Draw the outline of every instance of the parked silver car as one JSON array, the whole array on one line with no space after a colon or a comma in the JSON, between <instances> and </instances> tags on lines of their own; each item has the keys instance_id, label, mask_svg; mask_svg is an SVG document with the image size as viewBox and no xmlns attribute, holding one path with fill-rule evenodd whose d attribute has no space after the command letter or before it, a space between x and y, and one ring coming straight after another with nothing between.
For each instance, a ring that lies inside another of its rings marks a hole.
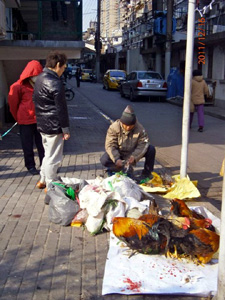
<instances>
[{"instance_id":1,"label":"parked silver car","mask_svg":"<svg viewBox=\"0 0 225 300\"><path fill-rule=\"evenodd\" d=\"M165 80L163 78L158 72L150 71L132 71L127 77L125 82L122 83L120 87L120 93L122 97L128 96L130 99L130 101L134 101L140 96L157 97L161 97L165 99L167 92L167 84Z\"/></svg>"}]
</instances>

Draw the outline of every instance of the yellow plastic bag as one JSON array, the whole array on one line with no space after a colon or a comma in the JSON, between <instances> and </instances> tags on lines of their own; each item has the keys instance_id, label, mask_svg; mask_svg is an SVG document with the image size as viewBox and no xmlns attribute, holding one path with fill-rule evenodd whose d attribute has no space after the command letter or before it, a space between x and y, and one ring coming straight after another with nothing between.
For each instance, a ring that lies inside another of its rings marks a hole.
<instances>
[{"instance_id":1,"label":"yellow plastic bag","mask_svg":"<svg viewBox=\"0 0 225 300\"><path fill-rule=\"evenodd\" d=\"M224 161L225 159L223 159L222 165L220 170L220 174L219 172L220 176L222 176L223 178L224 174L224 166L225 162Z\"/></svg>"},{"instance_id":2,"label":"yellow plastic bag","mask_svg":"<svg viewBox=\"0 0 225 300\"><path fill-rule=\"evenodd\" d=\"M187 177L180 179L180 175L176 175L172 177L174 178L176 182L175 183L171 188L168 193L163 196L165 198L172 199L177 198L183 200L181 199L186 199L197 198L201 196L201 195L196 186L197 184L196 180L195 182L190 181L189 177Z\"/></svg>"},{"instance_id":3,"label":"yellow plastic bag","mask_svg":"<svg viewBox=\"0 0 225 300\"><path fill-rule=\"evenodd\" d=\"M160 175L155 172L152 172L153 178L147 183L150 183L150 186L145 184L141 184L139 185L145 192L154 193L166 193L169 189L170 187L164 185L163 180Z\"/></svg>"}]
</instances>

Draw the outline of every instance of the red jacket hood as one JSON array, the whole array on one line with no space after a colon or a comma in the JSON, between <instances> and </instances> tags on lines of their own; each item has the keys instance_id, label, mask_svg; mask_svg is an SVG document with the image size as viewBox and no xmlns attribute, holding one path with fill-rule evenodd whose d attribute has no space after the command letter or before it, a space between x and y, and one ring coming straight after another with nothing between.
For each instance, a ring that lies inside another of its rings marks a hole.
<instances>
[{"instance_id":1,"label":"red jacket hood","mask_svg":"<svg viewBox=\"0 0 225 300\"><path fill-rule=\"evenodd\" d=\"M19 78L20 83L24 80L30 77L40 75L38 74L42 73L43 69L42 65L37 61L35 60L33 60L29 62L24 69L20 76L20 80Z\"/></svg>"}]
</instances>

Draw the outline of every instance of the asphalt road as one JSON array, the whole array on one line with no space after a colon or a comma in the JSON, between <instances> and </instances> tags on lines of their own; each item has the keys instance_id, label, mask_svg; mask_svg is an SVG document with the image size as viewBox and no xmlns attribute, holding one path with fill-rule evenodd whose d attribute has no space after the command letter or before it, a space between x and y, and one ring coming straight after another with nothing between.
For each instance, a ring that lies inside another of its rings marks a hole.
<instances>
[{"instance_id":1,"label":"asphalt road","mask_svg":"<svg viewBox=\"0 0 225 300\"><path fill-rule=\"evenodd\" d=\"M182 108L166 102L159 102L153 98L152 101L143 100L131 103L129 99L121 97L119 91L107 91L102 88L102 84L96 83L82 82L79 90L76 96L80 93L90 101L105 114L114 120L120 117L123 110L129 104L133 106L138 119L145 127L150 137L151 143L156 147L157 151L156 159L173 174L179 174L180 170L181 160L182 132ZM203 197L207 197L219 210L222 196L222 178L218 175L224 155L225 127L225 121L211 116L205 115L205 129L203 133L196 132L198 128L197 119L197 115L195 115L193 125L189 135L188 158L188 168L187 172L191 180L198 180L198 186Z\"/></svg>"}]
</instances>

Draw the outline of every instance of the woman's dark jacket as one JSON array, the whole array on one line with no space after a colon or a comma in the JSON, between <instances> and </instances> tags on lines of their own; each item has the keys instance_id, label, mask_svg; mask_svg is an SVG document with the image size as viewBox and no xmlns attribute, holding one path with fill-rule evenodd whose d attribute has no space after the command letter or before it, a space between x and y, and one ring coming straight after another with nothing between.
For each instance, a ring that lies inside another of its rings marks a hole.
<instances>
[{"instance_id":1,"label":"woman's dark jacket","mask_svg":"<svg viewBox=\"0 0 225 300\"><path fill-rule=\"evenodd\" d=\"M45 67L44 70L38 77L35 83L33 98L35 105L35 109L36 115L38 132L39 131L46 134L50 134L69 133L69 119L63 83L57 73Z\"/></svg>"}]
</instances>

